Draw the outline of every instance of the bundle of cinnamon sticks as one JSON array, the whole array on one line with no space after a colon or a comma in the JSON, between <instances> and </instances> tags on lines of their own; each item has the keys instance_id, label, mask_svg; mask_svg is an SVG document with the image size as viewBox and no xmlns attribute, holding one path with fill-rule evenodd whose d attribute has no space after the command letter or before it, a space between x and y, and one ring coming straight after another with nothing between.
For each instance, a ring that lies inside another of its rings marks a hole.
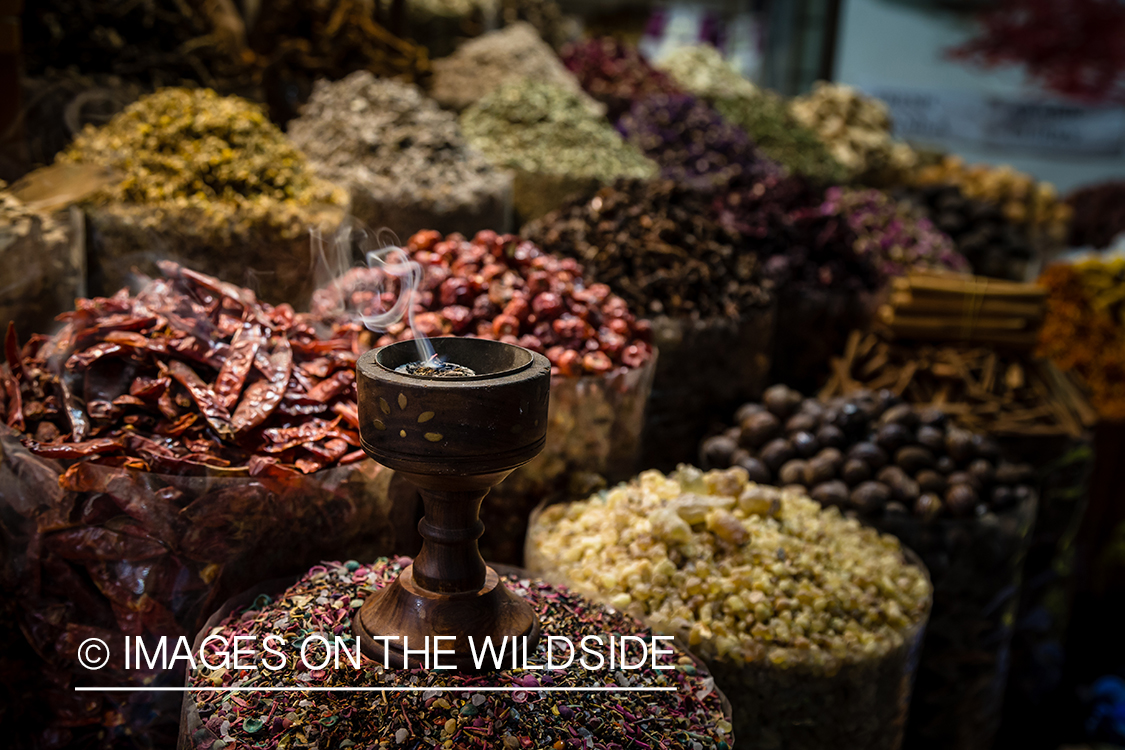
<instances>
[{"instance_id":1,"label":"bundle of cinnamon sticks","mask_svg":"<svg viewBox=\"0 0 1125 750\"><path fill-rule=\"evenodd\" d=\"M935 341L958 341L1026 348L1035 346L1038 328L1045 312L1047 294L1045 289L1034 284L1025 284L974 276L931 273L914 273L893 280L888 301L878 310L878 318L896 338Z\"/></svg>"},{"instance_id":2,"label":"bundle of cinnamon sticks","mask_svg":"<svg viewBox=\"0 0 1125 750\"><path fill-rule=\"evenodd\" d=\"M888 340L884 334L853 331L842 356L833 359L833 373L819 395L824 399L864 389L890 389L912 404L938 406L966 429L997 435L1069 435L1077 437L1098 419L1079 386L1047 360L1037 360L1016 351L999 352L994 348L971 343L927 344L912 345Z\"/></svg>"}]
</instances>

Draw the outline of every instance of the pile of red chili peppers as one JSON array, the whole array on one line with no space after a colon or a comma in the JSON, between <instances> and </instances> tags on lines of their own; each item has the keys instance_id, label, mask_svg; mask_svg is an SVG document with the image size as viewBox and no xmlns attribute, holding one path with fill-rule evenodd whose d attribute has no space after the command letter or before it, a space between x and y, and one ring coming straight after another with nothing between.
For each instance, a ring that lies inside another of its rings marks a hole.
<instances>
[{"instance_id":1,"label":"pile of red chili peppers","mask_svg":"<svg viewBox=\"0 0 1125 750\"><path fill-rule=\"evenodd\" d=\"M80 299L75 310L60 316L66 325L56 337L34 336L20 349L15 330L10 327L5 342L7 362L0 371L3 383L2 414L8 425L24 435L24 443L34 454L51 459L90 458L98 463L165 474L205 473L217 469L248 470L253 476L273 464L305 473L360 460L354 377L358 343L354 332L341 325L327 337L307 318L286 305L272 306L257 301L252 292L168 262L160 263L164 278L154 280L135 296L124 290L110 298Z\"/></svg>"}]
</instances>

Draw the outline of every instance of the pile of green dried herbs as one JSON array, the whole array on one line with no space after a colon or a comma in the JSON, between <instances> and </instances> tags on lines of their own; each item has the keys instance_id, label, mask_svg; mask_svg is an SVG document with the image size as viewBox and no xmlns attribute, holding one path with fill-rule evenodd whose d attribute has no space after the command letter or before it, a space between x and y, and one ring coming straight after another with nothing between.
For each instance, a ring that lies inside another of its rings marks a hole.
<instances>
[{"instance_id":1,"label":"pile of green dried herbs","mask_svg":"<svg viewBox=\"0 0 1125 750\"><path fill-rule=\"evenodd\" d=\"M102 128L84 130L68 150L58 157L59 162L105 164L121 173L122 181L98 194L101 201L152 206L171 210L198 209L205 223L225 234L265 222L295 232L301 231L300 208L324 204L344 205L348 199L342 190L316 177L303 156L268 119L261 107L238 97L224 97L208 89L167 88L136 101Z\"/></svg>"},{"instance_id":2,"label":"pile of green dried herbs","mask_svg":"<svg viewBox=\"0 0 1125 750\"><path fill-rule=\"evenodd\" d=\"M433 65L434 73L430 87L430 95L443 106L460 112L507 83L524 79L529 79L563 88L583 98L588 108L600 115L605 109L585 94L577 78L569 72L553 49L540 36L530 23L516 22L500 30L490 32L463 44L453 54L435 61Z\"/></svg>"},{"instance_id":3,"label":"pile of green dried herbs","mask_svg":"<svg viewBox=\"0 0 1125 750\"><path fill-rule=\"evenodd\" d=\"M306 153L317 174L351 191L353 214L373 228L387 226L405 240L421 227L435 227L441 230L466 232L485 228L502 229L510 202L511 176L468 147L454 113L443 110L414 85L390 79L377 79L369 71L358 71L336 82L319 81L300 117L289 124L289 136Z\"/></svg>"},{"instance_id":4,"label":"pile of green dried herbs","mask_svg":"<svg viewBox=\"0 0 1125 750\"><path fill-rule=\"evenodd\" d=\"M581 97L559 87L530 80L524 80L504 85L465 111L461 118L462 127L471 145L479 150L495 164L534 173L550 173L594 178L602 182L609 182L620 177L648 179L655 176L659 168L635 147L625 142L608 122L593 115Z\"/></svg>"},{"instance_id":5,"label":"pile of green dried herbs","mask_svg":"<svg viewBox=\"0 0 1125 750\"><path fill-rule=\"evenodd\" d=\"M715 48L707 45L679 48L659 64L685 90L711 102L724 118L748 132L764 154L785 166L789 171L825 184L840 183L846 176L845 171L828 150L816 133L795 120L782 97L771 91L760 89L735 71Z\"/></svg>"}]
</instances>

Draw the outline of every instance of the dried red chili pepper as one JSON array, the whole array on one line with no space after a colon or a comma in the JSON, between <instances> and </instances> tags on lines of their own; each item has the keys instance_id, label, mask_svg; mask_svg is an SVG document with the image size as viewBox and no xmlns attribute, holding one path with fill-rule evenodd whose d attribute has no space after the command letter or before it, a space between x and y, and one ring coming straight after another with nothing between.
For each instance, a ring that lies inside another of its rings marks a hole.
<instances>
[{"instance_id":1,"label":"dried red chili pepper","mask_svg":"<svg viewBox=\"0 0 1125 750\"><path fill-rule=\"evenodd\" d=\"M327 337L320 336L311 320L286 305L274 307L258 302L252 292L165 261L158 265L166 278L155 279L134 297L123 291L111 297L76 301L75 310L59 317L66 325L55 338L33 337L21 349L14 328L4 338L8 365L0 368L4 420L24 435L29 448L43 457L70 460L84 459L153 470L198 473L213 467L245 467L255 452L266 449L291 471L317 471L350 451L326 450L321 438L275 442L263 437L263 430L320 423L317 417L343 404L346 412L355 399L356 326L343 323ZM352 431L340 430L330 436L358 449L358 438Z\"/></svg>"},{"instance_id":2,"label":"dried red chili pepper","mask_svg":"<svg viewBox=\"0 0 1125 750\"><path fill-rule=\"evenodd\" d=\"M223 364L216 379L214 393L217 404L228 410L234 407L252 367L258 350L262 343L261 327L255 323L238 329L232 340L230 355Z\"/></svg>"}]
</instances>

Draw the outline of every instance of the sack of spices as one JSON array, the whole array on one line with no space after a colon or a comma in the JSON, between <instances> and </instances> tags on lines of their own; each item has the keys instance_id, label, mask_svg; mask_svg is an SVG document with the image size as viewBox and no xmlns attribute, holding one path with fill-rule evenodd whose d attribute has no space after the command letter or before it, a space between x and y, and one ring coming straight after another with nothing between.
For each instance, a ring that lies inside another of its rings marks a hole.
<instances>
[{"instance_id":1,"label":"sack of spices","mask_svg":"<svg viewBox=\"0 0 1125 750\"><path fill-rule=\"evenodd\" d=\"M299 118L288 123L289 138L308 156L311 167L319 176L347 189L351 196L351 214L372 228L387 228L403 239L424 226L446 233L456 231L471 234L482 229L504 230L511 224L512 178L509 172L496 168L467 146L455 115L442 110L415 86L390 79L377 79L367 71L359 71L337 82L319 81Z\"/></svg>"},{"instance_id":2,"label":"sack of spices","mask_svg":"<svg viewBox=\"0 0 1125 750\"><path fill-rule=\"evenodd\" d=\"M75 298L85 294L86 278L85 235L81 212L76 209L57 213L47 213L32 209L6 189L0 180L0 257L3 261L0 282L0 325L6 326L13 321L36 330L50 330L55 316L72 306Z\"/></svg>"},{"instance_id":3,"label":"sack of spices","mask_svg":"<svg viewBox=\"0 0 1125 750\"><path fill-rule=\"evenodd\" d=\"M1072 206L1060 199L1054 186L1048 182L1036 181L1031 175L1020 172L1007 165L999 166L984 164L966 165L959 156L945 155L935 163L920 165L910 174L909 183L921 187L944 185L958 186L964 197L998 208L1006 219L1015 225L1025 227L1033 247L1040 254L1054 252L1066 242L1074 210Z\"/></svg>"},{"instance_id":4,"label":"sack of spices","mask_svg":"<svg viewBox=\"0 0 1125 750\"><path fill-rule=\"evenodd\" d=\"M732 704L739 748L897 748L900 744L918 646L932 598L926 572L896 540L843 517L838 509L823 509L799 490L780 490L748 481L745 469L705 472L685 465L668 477L653 471L582 502L546 507L534 518L528 535L527 564L533 573L589 595L646 622L657 632L681 636L706 663Z\"/></svg>"},{"instance_id":5,"label":"sack of spices","mask_svg":"<svg viewBox=\"0 0 1125 750\"><path fill-rule=\"evenodd\" d=\"M740 401L758 395L768 376L774 323L773 297L756 253L747 250L712 217L712 195L671 181L648 182L632 180L614 184L523 227L523 234L550 252L574 258L583 264L593 280L607 284L638 317L652 320L653 340L660 352L646 426L644 466L668 469L694 456L689 448L705 434L712 420L719 419Z\"/></svg>"},{"instance_id":6,"label":"sack of spices","mask_svg":"<svg viewBox=\"0 0 1125 750\"><path fill-rule=\"evenodd\" d=\"M396 530L390 472L367 460L359 447L354 385L355 352L349 339L321 334L306 317L258 302L252 292L162 261L164 274L137 294L79 300L76 309L61 316L65 327L53 338L35 335L21 348L11 326L5 342L6 363L2 365L4 434L0 436L0 549L4 550L2 586L14 594L16 619L34 651L32 673L40 675L26 693L38 700L70 695L50 704L54 713L29 731L65 734L85 725L109 747L126 735L139 733L159 739L171 714L157 709L165 695L123 699L94 693L73 701L75 685L175 684L183 675L173 669L127 670L118 661L91 676L79 668L80 646L89 637L103 638L120 661L123 636L190 635L218 602L255 581L297 571L327 554L386 555L415 519Z\"/></svg>"},{"instance_id":7,"label":"sack of spices","mask_svg":"<svg viewBox=\"0 0 1125 750\"><path fill-rule=\"evenodd\" d=\"M602 284L589 283L579 262L546 254L530 241L489 231L479 232L472 240L427 229L412 236L403 250L421 267L421 284L410 299L414 318L391 324L382 334L364 331L358 320L392 308L402 293L400 280L377 266L353 269L314 294L313 314L321 320L350 325L358 337L357 348L364 349L414 337L469 336L501 340L545 354L553 365L547 442L541 454L517 470L486 496L481 513L487 529L480 546L491 561L518 562L529 514L541 500L586 495L594 487L625 479L635 471L656 358L649 325L635 318L624 301Z\"/></svg>"},{"instance_id":8,"label":"sack of spices","mask_svg":"<svg viewBox=\"0 0 1125 750\"><path fill-rule=\"evenodd\" d=\"M515 173L514 202L518 222L531 220L556 208L573 194L586 192L619 178L649 179L656 176L660 168L635 146L625 141L602 116L591 111L584 93L578 94L560 85L530 80L521 80L504 84L461 113L461 124L470 145L479 151L496 166L511 169Z\"/></svg>"},{"instance_id":9,"label":"sack of spices","mask_svg":"<svg viewBox=\"0 0 1125 750\"><path fill-rule=\"evenodd\" d=\"M441 106L460 112L506 84L526 79L559 87L578 97L590 113L599 115L605 110L583 92L578 80L568 71L553 49L540 36L532 25L523 21L516 21L503 29L490 32L464 43L454 54L434 61L430 94Z\"/></svg>"},{"instance_id":10,"label":"sack of spices","mask_svg":"<svg viewBox=\"0 0 1125 750\"><path fill-rule=\"evenodd\" d=\"M638 101L653 95L681 93L678 86L664 73L653 68L645 59L636 47L612 37L600 37L566 45L560 53L564 64L579 80L584 90L607 107L607 117L614 123Z\"/></svg>"},{"instance_id":11,"label":"sack of spices","mask_svg":"<svg viewBox=\"0 0 1125 750\"><path fill-rule=\"evenodd\" d=\"M334 231L343 217L348 195L343 190L316 177L303 156L268 119L259 106L237 97L221 97L210 89L167 89L139 99L101 128L87 127L58 158L58 163L94 164L111 167L121 179L88 200L90 288L94 294L110 294L130 282L133 266L146 274L155 273L155 259L171 259L210 274L253 287L264 300L304 305L312 291L308 230Z\"/></svg>"},{"instance_id":12,"label":"sack of spices","mask_svg":"<svg viewBox=\"0 0 1125 750\"><path fill-rule=\"evenodd\" d=\"M1036 475L1030 466L1005 459L995 438L960 428L938 407L914 407L890 391L859 391L829 400L807 399L783 384L767 388L761 403L745 403L735 414L736 426L701 443L700 459L705 468L743 467L752 480L800 487L823 506L838 508L873 528L894 535L925 562L933 582L934 598L907 729L908 743L923 746L989 747L999 723L1021 577L1037 506Z\"/></svg>"},{"instance_id":13,"label":"sack of spices","mask_svg":"<svg viewBox=\"0 0 1125 750\"><path fill-rule=\"evenodd\" d=\"M617 127L627 140L642 150L646 156L659 164L663 178L703 189L754 185L766 177L781 175L782 166L764 156L744 130L726 120L706 102L692 95L676 94L654 94L635 102L629 111L618 120Z\"/></svg>"}]
</instances>

